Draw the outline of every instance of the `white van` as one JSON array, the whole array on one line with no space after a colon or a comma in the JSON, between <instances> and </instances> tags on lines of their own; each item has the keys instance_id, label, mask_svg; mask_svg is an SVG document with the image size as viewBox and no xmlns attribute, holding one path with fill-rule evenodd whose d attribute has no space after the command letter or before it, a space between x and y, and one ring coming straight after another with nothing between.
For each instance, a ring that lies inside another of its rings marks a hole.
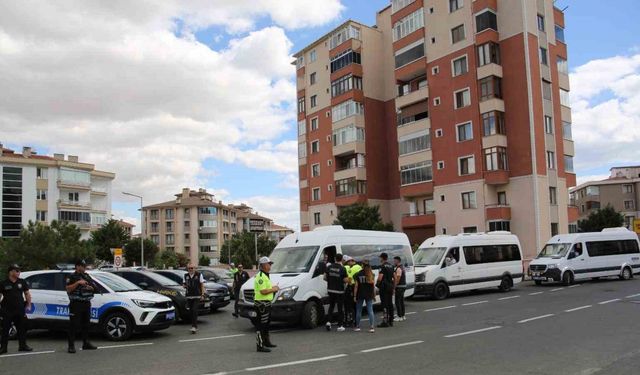
<instances>
[{"instance_id":1,"label":"white van","mask_svg":"<svg viewBox=\"0 0 640 375\"><path fill-rule=\"evenodd\" d=\"M322 323L325 310L324 305L328 303L327 284L323 277L323 255L327 254L329 263L333 262L333 257L338 253L351 256L358 261L368 260L375 272L380 265L379 255L384 252L388 254L389 261L393 263L393 257L400 256L406 271L407 289L405 296L412 296L414 283L413 258L408 237L403 233L356 230L346 230L339 226L319 227L312 231L290 234L281 241L270 255L270 259L274 262L270 274L272 284L280 286L280 290L275 296L272 307L272 320L294 323L299 322L306 328L313 328ZM241 316L248 318L253 310L254 286L254 277L242 286L239 304Z\"/></svg>"},{"instance_id":2,"label":"white van","mask_svg":"<svg viewBox=\"0 0 640 375\"><path fill-rule=\"evenodd\" d=\"M523 276L522 254L519 239L514 235L508 232L490 232L473 234L441 235L425 240L414 255L416 279L415 295L429 295L436 299L445 299L452 293L469 290L497 287L502 291L509 291L513 286L521 281Z\"/></svg>"},{"instance_id":3,"label":"white van","mask_svg":"<svg viewBox=\"0 0 640 375\"><path fill-rule=\"evenodd\" d=\"M640 249L637 234L624 228L608 228L600 232L578 233L557 235L550 239L542 250L529 266L530 275L538 286L545 281L554 281L569 285L576 280L592 278L596 279L602 277L617 276L625 280L631 279L633 275L640 272Z\"/></svg>"}]
</instances>

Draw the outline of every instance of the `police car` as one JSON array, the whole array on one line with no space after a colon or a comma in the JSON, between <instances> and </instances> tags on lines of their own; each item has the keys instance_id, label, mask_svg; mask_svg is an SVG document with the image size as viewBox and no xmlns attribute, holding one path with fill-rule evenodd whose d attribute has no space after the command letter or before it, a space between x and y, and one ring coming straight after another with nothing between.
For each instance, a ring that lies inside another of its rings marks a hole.
<instances>
[{"instance_id":1,"label":"police car","mask_svg":"<svg viewBox=\"0 0 640 375\"><path fill-rule=\"evenodd\" d=\"M175 310L170 299L154 292L144 291L130 282L114 274L100 271L87 272L99 287L91 303L91 317L92 329L101 333L111 341L123 341L129 339L133 332L145 332L166 329L174 323L176 316ZM67 328L69 320L68 299L65 287L65 278L73 271L34 271L22 273L21 277L25 279L31 289L32 303L31 309L27 311L27 317L29 321L29 329L46 329Z\"/></svg>"}]
</instances>

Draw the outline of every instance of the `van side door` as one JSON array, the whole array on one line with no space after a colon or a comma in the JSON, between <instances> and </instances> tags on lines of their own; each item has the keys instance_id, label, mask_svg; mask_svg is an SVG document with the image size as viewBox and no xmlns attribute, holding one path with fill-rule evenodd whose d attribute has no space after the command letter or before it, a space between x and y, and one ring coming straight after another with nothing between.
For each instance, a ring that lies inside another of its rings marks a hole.
<instances>
[{"instance_id":1,"label":"van side door","mask_svg":"<svg viewBox=\"0 0 640 375\"><path fill-rule=\"evenodd\" d=\"M453 247L448 250L442 262L441 269L443 277L445 277L451 291L454 292L464 290L464 258L462 254L462 247Z\"/></svg>"},{"instance_id":2,"label":"van side door","mask_svg":"<svg viewBox=\"0 0 640 375\"><path fill-rule=\"evenodd\" d=\"M593 267L593 264L587 259L588 257L586 249L584 243L578 242L573 244L567 255L567 262L569 267L574 271L574 275L576 279L586 278L590 275L588 275L589 269Z\"/></svg>"}]
</instances>

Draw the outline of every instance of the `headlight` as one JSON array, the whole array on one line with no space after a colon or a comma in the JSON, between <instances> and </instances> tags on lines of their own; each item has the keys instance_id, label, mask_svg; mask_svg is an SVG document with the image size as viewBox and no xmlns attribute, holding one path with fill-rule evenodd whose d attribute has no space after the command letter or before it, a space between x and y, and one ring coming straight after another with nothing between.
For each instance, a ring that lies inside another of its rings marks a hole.
<instances>
[{"instance_id":1,"label":"headlight","mask_svg":"<svg viewBox=\"0 0 640 375\"><path fill-rule=\"evenodd\" d=\"M290 287L284 288L278 291L276 298L277 301L282 301L294 299L293 298L298 289L298 286L292 286Z\"/></svg>"},{"instance_id":2,"label":"headlight","mask_svg":"<svg viewBox=\"0 0 640 375\"><path fill-rule=\"evenodd\" d=\"M547 267L549 269L555 269L557 268L557 264L548 264Z\"/></svg>"},{"instance_id":3,"label":"headlight","mask_svg":"<svg viewBox=\"0 0 640 375\"><path fill-rule=\"evenodd\" d=\"M177 292L179 296L184 297L186 296L186 293L184 291L180 290L177 291Z\"/></svg>"},{"instance_id":4,"label":"headlight","mask_svg":"<svg viewBox=\"0 0 640 375\"><path fill-rule=\"evenodd\" d=\"M133 302L138 306L142 308L152 308L155 306L155 302L143 300L135 300L134 298Z\"/></svg>"}]
</instances>

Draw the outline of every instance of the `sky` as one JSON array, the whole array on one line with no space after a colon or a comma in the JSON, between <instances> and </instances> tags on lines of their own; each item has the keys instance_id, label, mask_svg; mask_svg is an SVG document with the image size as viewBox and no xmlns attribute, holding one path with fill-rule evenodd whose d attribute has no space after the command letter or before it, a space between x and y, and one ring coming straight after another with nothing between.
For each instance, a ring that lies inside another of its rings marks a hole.
<instances>
[{"instance_id":1,"label":"sky","mask_svg":"<svg viewBox=\"0 0 640 375\"><path fill-rule=\"evenodd\" d=\"M124 190L145 196L145 205L169 200L184 187L207 188L225 203L246 203L283 225L299 229L295 95L295 74L291 55L349 18L373 26L376 12L389 4L388 0L137 0L70 0L48 1L0 2L0 143L19 150L24 145L35 147L42 154L63 153L81 156L79 160L95 164L98 169L115 172L113 215L138 224L138 202L120 194ZM602 0L556 0L557 7L566 8L566 30L571 74L573 133L576 149L575 165L579 182L606 177L611 166L625 164L640 164L640 12L640 0L615 0L615 6L604 6Z\"/></svg>"}]
</instances>

